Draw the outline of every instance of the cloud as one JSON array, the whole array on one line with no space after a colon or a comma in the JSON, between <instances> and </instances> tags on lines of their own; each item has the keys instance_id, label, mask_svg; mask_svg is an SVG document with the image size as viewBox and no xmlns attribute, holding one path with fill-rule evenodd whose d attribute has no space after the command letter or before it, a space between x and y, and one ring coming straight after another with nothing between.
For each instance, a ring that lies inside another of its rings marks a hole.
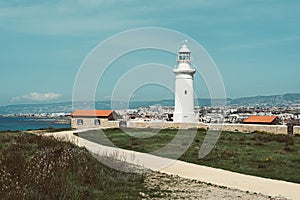
<instances>
[{"instance_id":1,"label":"cloud","mask_svg":"<svg viewBox=\"0 0 300 200\"><path fill-rule=\"evenodd\" d=\"M50 101L58 99L61 95L61 94L56 93L52 92L44 93L31 92L33 93L26 94L22 96L13 97L11 100L12 103L23 102L39 102Z\"/></svg>"}]
</instances>

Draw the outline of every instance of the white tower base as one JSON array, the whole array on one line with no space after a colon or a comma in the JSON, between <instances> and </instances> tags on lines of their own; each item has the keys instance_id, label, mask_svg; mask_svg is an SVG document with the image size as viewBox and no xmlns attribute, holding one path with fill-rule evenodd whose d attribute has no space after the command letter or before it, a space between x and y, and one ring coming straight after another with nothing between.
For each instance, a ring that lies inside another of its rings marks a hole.
<instances>
[{"instance_id":1,"label":"white tower base","mask_svg":"<svg viewBox=\"0 0 300 200\"><path fill-rule=\"evenodd\" d=\"M173 120L174 122L189 123L197 122L198 120L198 119L195 113L194 112L190 113L183 113L179 112L179 113L174 112Z\"/></svg>"}]
</instances>

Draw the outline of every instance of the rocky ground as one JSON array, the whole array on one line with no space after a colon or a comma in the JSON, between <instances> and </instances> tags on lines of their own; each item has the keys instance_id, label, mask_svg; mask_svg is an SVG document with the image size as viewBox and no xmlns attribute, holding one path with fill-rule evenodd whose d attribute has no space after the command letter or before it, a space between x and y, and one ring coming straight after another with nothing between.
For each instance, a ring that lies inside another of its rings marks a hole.
<instances>
[{"instance_id":1,"label":"rocky ground","mask_svg":"<svg viewBox=\"0 0 300 200\"><path fill-rule=\"evenodd\" d=\"M287 200L286 198L280 197L273 197L251 192L246 191L242 191L225 187L204 183L199 181L182 178L178 176L170 175L165 174L156 172L145 173L146 178L145 183L146 193L141 193L144 199L194 199L217 200L231 199L254 200Z\"/></svg>"}]
</instances>

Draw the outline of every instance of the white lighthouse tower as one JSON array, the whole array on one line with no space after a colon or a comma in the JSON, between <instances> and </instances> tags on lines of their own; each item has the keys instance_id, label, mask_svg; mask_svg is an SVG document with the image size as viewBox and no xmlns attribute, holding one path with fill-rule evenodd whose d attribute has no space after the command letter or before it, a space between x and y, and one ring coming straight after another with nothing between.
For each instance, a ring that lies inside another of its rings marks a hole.
<instances>
[{"instance_id":1,"label":"white lighthouse tower","mask_svg":"<svg viewBox=\"0 0 300 200\"><path fill-rule=\"evenodd\" d=\"M191 52L184 43L181 48L178 52L177 64L178 62L177 69L175 66L174 72L176 76L175 85L175 106L173 120L175 122L180 122L187 123L196 122L197 118L194 109L194 90L193 85L195 70L191 68Z\"/></svg>"}]
</instances>

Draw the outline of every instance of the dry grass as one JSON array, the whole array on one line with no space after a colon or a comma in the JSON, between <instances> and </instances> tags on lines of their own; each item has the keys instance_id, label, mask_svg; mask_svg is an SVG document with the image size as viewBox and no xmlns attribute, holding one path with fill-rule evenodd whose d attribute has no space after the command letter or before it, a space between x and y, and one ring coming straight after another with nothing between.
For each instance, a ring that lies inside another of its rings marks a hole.
<instances>
[{"instance_id":1,"label":"dry grass","mask_svg":"<svg viewBox=\"0 0 300 200\"><path fill-rule=\"evenodd\" d=\"M59 142L52 138L38 136L26 133L10 133L0 133L0 195L1 199L109 199L116 199L120 198L135 199L139 198L139 193L143 188L142 184L144 179L142 175L123 173L109 168L103 165L92 156L86 149L78 147L66 142Z\"/></svg>"}]
</instances>

